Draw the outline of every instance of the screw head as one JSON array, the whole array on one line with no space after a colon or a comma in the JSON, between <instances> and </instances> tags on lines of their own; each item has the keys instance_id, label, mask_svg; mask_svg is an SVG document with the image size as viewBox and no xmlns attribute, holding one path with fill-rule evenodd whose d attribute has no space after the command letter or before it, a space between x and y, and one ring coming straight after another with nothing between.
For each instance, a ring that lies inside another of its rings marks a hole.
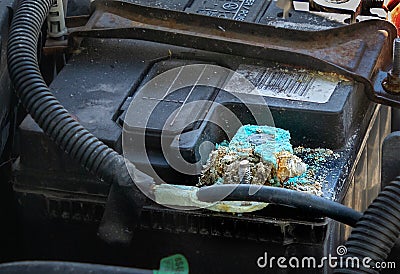
<instances>
[{"instance_id":1,"label":"screw head","mask_svg":"<svg viewBox=\"0 0 400 274\"><path fill-rule=\"evenodd\" d=\"M383 80L382 85L386 92L390 93L399 94L400 94L400 78L398 77L393 77L393 76L389 71L388 73L388 77Z\"/></svg>"},{"instance_id":2,"label":"screw head","mask_svg":"<svg viewBox=\"0 0 400 274\"><path fill-rule=\"evenodd\" d=\"M393 64L392 69L388 72L387 77L382 83L383 88L388 92L390 93L399 94L400 92L400 38L396 38L393 42Z\"/></svg>"}]
</instances>

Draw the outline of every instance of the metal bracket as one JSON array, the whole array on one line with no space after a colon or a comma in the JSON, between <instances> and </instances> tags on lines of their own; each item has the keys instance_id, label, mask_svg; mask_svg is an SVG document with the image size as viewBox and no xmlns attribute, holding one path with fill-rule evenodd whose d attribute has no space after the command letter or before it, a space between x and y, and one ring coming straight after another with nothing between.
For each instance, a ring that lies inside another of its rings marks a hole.
<instances>
[{"instance_id":1,"label":"metal bracket","mask_svg":"<svg viewBox=\"0 0 400 274\"><path fill-rule=\"evenodd\" d=\"M69 42L69 47L77 48L84 37L101 38L133 39L150 41L226 54L291 64L325 72L337 73L363 84L367 96L371 101L396 107L400 107L400 97L386 92L381 85L382 71L387 70L391 63L392 55L392 42L397 35L395 27L390 23L380 20L372 20L328 30L318 31L304 31L279 28L258 24L231 20L156 8L132 4L120 1L98 0L95 4L96 9L86 25L82 27L70 29Z\"/></svg>"}]
</instances>

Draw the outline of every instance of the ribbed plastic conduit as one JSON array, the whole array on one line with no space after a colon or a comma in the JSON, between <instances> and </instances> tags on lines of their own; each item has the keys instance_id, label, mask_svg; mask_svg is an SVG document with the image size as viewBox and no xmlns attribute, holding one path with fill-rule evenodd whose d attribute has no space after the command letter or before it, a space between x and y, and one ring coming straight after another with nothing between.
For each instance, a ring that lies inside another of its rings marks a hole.
<instances>
[{"instance_id":1,"label":"ribbed plastic conduit","mask_svg":"<svg viewBox=\"0 0 400 274\"><path fill-rule=\"evenodd\" d=\"M399 237L400 229L400 178L397 179L385 188L368 208L357 223L345 245L348 251L344 257L344 262L348 258L359 258L360 266L346 265L342 268L338 269L333 273L345 273L349 274L356 273L379 273L379 265L386 260ZM370 258L370 262L364 261L369 264L364 266L363 259Z\"/></svg>"},{"instance_id":2,"label":"ribbed plastic conduit","mask_svg":"<svg viewBox=\"0 0 400 274\"><path fill-rule=\"evenodd\" d=\"M73 159L80 163L83 167L107 183L118 183L122 185L130 185L132 181L123 157L100 141L74 119L52 94L42 78L38 65L37 54L37 44L42 25L45 21L53 0L22 0L19 5L12 22L9 38L7 55L9 72L17 94L25 108L47 135L64 151ZM128 163L128 168L135 168L132 164Z\"/></svg>"}]
</instances>

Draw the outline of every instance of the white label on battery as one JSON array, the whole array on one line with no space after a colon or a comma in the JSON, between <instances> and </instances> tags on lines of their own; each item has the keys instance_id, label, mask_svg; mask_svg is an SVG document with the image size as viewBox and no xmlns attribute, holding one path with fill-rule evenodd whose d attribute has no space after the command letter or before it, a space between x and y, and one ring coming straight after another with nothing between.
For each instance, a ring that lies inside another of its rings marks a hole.
<instances>
[{"instance_id":1,"label":"white label on battery","mask_svg":"<svg viewBox=\"0 0 400 274\"><path fill-rule=\"evenodd\" d=\"M241 65L236 72L241 75L235 74L226 85L226 89L233 92L255 94L270 97L301 101L305 102L324 103L328 102L334 91L340 81L339 77L319 72L302 69L272 68L246 65ZM234 88L239 81L240 75L244 76L254 85L255 89L243 88Z\"/></svg>"}]
</instances>

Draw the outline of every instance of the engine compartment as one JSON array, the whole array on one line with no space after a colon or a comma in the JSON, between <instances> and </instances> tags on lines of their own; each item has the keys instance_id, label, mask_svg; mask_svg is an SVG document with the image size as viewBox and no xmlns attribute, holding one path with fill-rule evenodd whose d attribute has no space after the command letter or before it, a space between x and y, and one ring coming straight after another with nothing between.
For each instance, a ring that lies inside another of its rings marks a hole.
<instances>
[{"instance_id":1,"label":"engine compartment","mask_svg":"<svg viewBox=\"0 0 400 274\"><path fill-rule=\"evenodd\" d=\"M108 1L100 8L69 1L70 40L43 40L41 70L51 92L72 117L105 144L126 158L140 170L153 177L156 184L196 186L209 156L222 142L231 140L241 125L269 125L289 131L295 154L312 169L314 183L318 183L321 197L363 212L381 191L381 147L385 138L391 131L392 108L372 102L367 80L375 83L382 77L377 67L383 70L390 66L393 28L378 21L363 22L340 28L344 24L316 13L291 11L289 19L281 18L276 2L254 1L129 1L149 6L130 6L128 2ZM351 228L318 214L306 214L298 208L272 203L259 211L235 214L165 207L148 198L138 205L132 205L123 188L95 177L70 158L47 136L30 115L21 113L13 118L20 121L10 153L13 159L7 168L15 201L15 246L18 260L60 260L151 269L158 269L160 260L175 253L185 255L192 273L266 272L254 262L265 253L281 256L311 256L319 258L335 253L338 246L343 244L350 234ZM202 33L201 18L194 14L228 18L237 21L216 21L217 30ZM252 26L246 22L258 22L248 40L242 39L237 47L229 35L236 32L239 41ZM166 26L148 27L153 20L157 23L164 16L176 30L171 32ZM189 172L175 168L174 159L193 165ZM179 20L190 17L193 12L194 29L186 29ZM325 266L310 272L330 273L331 269ZM248 81L255 89L247 90L242 81ZM268 31L266 43L262 38L262 30ZM276 267L271 270L278 273L289 273ZM144 24L132 19L144 16ZM181 78L191 84L178 84ZM80 13L91 10L91 17ZM140 207L140 215L131 214ZM170 10L190 12L175 14ZM384 100L393 100L390 94ZM170 9L157 10L153 7Z\"/></svg>"}]
</instances>

